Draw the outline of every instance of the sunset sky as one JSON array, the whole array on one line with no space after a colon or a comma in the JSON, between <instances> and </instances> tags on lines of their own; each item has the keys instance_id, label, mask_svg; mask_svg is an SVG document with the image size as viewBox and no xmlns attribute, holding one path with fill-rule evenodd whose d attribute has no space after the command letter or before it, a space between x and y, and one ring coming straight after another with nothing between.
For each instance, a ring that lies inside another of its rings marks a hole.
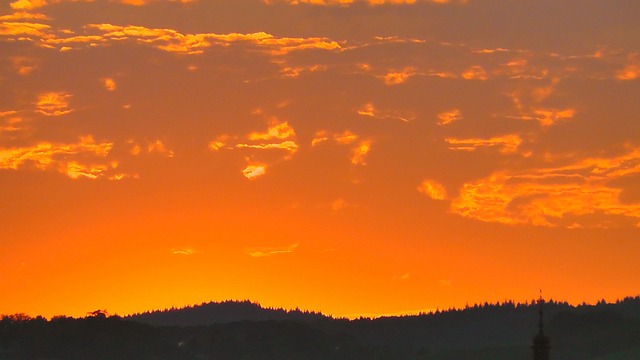
<instances>
[{"instance_id":1,"label":"sunset sky","mask_svg":"<svg viewBox=\"0 0 640 360\"><path fill-rule=\"evenodd\" d=\"M640 1L630 0L4 0L0 8L0 314L82 315L100 308L118 314L229 299L252 300L265 306L308 309L338 316L400 314L507 300L528 301L542 288L546 297L576 303L618 299L640 293Z\"/></svg>"}]
</instances>

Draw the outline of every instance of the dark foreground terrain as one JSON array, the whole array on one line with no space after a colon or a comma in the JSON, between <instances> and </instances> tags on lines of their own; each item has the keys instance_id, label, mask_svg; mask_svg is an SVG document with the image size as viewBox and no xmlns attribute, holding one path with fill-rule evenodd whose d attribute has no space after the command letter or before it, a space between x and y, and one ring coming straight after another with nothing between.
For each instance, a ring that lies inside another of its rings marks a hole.
<instances>
[{"instance_id":1,"label":"dark foreground terrain","mask_svg":"<svg viewBox=\"0 0 640 360\"><path fill-rule=\"evenodd\" d=\"M459 310L440 311L424 315L353 320L335 319L315 313L266 309L249 302L206 303L199 306L138 314L126 317L109 316L99 311L84 318L57 317L50 320L19 315L4 316L0 322L0 359L227 359L232 360L313 359L392 359L396 360L477 359L507 360L531 359L531 340L538 330L538 306L534 304L487 304ZM609 304L586 305L574 307L565 303L549 302L544 305L545 332L551 339L551 359L599 360L640 359L640 296Z\"/></svg>"}]
</instances>

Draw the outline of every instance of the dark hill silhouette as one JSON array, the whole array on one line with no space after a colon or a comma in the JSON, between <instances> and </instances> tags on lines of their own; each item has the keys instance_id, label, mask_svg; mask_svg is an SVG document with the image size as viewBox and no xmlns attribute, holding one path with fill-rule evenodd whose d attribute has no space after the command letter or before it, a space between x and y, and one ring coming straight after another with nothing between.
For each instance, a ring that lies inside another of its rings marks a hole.
<instances>
[{"instance_id":1,"label":"dark hill silhouette","mask_svg":"<svg viewBox=\"0 0 640 360\"><path fill-rule=\"evenodd\" d=\"M264 308L248 302L205 303L199 306L133 315L126 318L108 317L102 310L82 319L58 318L50 320L17 315L3 317L0 321L0 359L242 359L247 360L293 359L454 360L532 360L531 343L537 331L538 308L535 302L528 304L505 303L480 305L458 310L439 311L423 315L350 320L330 318L317 313ZM640 353L640 296L615 303L577 306L550 301L544 304L545 330L551 340L551 359L582 360L638 360ZM165 325L149 325L153 320Z\"/></svg>"},{"instance_id":2,"label":"dark hill silhouette","mask_svg":"<svg viewBox=\"0 0 640 360\"><path fill-rule=\"evenodd\" d=\"M211 302L189 307L153 311L127 316L126 319L132 320L156 326L188 326L207 325L221 323L227 323L243 321L262 321L277 320L281 321L285 320L294 321L316 321L327 317L320 313L307 311L264 308L258 304L247 301L226 301L224 302Z\"/></svg>"}]
</instances>

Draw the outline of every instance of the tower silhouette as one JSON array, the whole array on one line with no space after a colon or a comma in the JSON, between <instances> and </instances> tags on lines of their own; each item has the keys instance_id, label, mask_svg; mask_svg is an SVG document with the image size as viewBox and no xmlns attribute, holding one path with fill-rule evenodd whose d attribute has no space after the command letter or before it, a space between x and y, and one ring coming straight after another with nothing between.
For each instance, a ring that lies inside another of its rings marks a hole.
<instances>
[{"instance_id":1,"label":"tower silhouette","mask_svg":"<svg viewBox=\"0 0 640 360\"><path fill-rule=\"evenodd\" d=\"M533 351L533 360L549 360L549 351L550 347L549 342L549 338L544 334L543 311L543 307L544 301L542 297L542 291L540 291L540 297L538 301L539 309L539 328L538 332L534 338L532 347Z\"/></svg>"}]
</instances>

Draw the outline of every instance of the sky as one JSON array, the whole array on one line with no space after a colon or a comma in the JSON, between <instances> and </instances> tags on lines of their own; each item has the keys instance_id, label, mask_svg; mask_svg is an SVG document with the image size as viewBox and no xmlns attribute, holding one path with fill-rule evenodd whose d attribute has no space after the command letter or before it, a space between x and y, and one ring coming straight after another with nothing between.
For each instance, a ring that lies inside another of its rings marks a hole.
<instances>
[{"instance_id":1,"label":"sky","mask_svg":"<svg viewBox=\"0 0 640 360\"><path fill-rule=\"evenodd\" d=\"M0 5L0 289L0 313L82 316L98 308L120 315L212 301L248 299L269 307L298 308L347 317L414 313L503 300L528 301L539 295L576 304L640 295L640 2L633 0L98 0L4 0Z\"/></svg>"}]
</instances>

